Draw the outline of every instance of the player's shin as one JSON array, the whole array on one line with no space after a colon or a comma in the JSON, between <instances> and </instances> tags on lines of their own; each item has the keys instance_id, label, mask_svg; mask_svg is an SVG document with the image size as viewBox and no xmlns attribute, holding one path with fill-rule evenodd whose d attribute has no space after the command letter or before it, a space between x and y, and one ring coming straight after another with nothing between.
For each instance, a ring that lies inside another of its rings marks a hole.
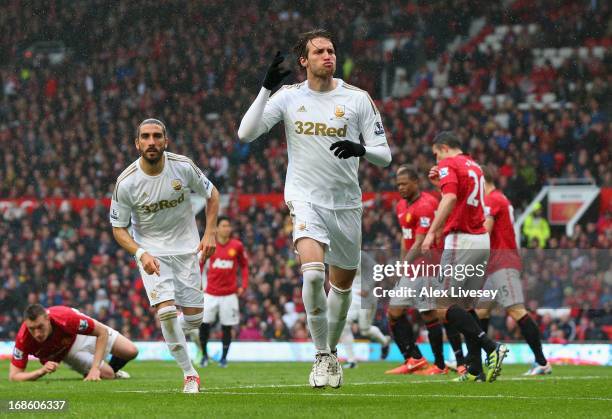
<instances>
[{"instance_id":1,"label":"player's shin","mask_svg":"<svg viewBox=\"0 0 612 419\"><path fill-rule=\"evenodd\" d=\"M458 330L454 326L447 322L445 322L444 327L446 331L447 339L453 351L457 365L458 366L464 365L465 361L463 353L462 342L461 336Z\"/></svg>"},{"instance_id":2,"label":"player's shin","mask_svg":"<svg viewBox=\"0 0 612 419\"><path fill-rule=\"evenodd\" d=\"M444 358L443 351L443 334L442 327L436 319L427 323L426 324L430 344L434 357L434 362L437 367L442 370L445 368Z\"/></svg>"},{"instance_id":3,"label":"player's shin","mask_svg":"<svg viewBox=\"0 0 612 419\"><path fill-rule=\"evenodd\" d=\"M350 364L355 362L354 348L353 345L354 341L354 337L351 328L350 322L345 322L345 324L340 341L344 345L347 355L347 362Z\"/></svg>"},{"instance_id":4,"label":"player's shin","mask_svg":"<svg viewBox=\"0 0 612 419\"><path fill-rule=\"evenodd\" d=\"M535 356L535 360L539 365L544 366L548 363L543 353L542 349L542 345L539 331L537 326L529 314L525 314L518 322L518 324L525 339Z\"/></svg>"},{"instance_id":5,"label":"player's shin","mask_svg":"<svg viewBox=\"0 0 612 419\"><path fill-rule=\"evenodd\" d=\"M204 358L208 359L207 347L210 331L210 324L208 323L203 323L200 325L199 332L199 339L202 352Z\"/></svg>"},{"instance_id":6,"label":"player's shin","mask_svg":"<svg viewBox=\"0 0 612 419\"><path fill-rule=\"evenodd\" d=\"M302 265L303 277L303 286L302 297L307 315L307 322L314 345L318 352L330 353L330 349L328 345L327 301L323 285L325 278L325 268L323 262L310 262Z\"/></svg>"},{"instance_id":7,"label":"player's shin","mask_svg":"<svg viewBox=\"0 0 612 419\"><path fill-rule=\"evenodd\" d=\"M221 360L222 362L226 361L232 338L232 326L222 326L222 355Z\"/></svg>"},{"instance_id":8,"label":"player's shin","mask_svg":"<svg viewBox=\"0 0 612 419\"><path fill-rule=\"evenodd\" d=\"M185 376L196 376L198 375L191 362L187 349L186 339L177 317L178 314L175 306L166 306L158 309L158 315L160 322L163 335L171 354L182 369Z\"/></svg>"},{"instance_id":9,"label":"player's shin","mask_svg":"<svg viewBox=\"0 0 612 419\"><path fill-rule=\"evenodd\" d=\"M352 296L351 289L342 290L333 285L332 284L327 299L328 336L328 343L331 351L335 351L337 345L345 325L348 311L351 303Z\"/></svg>"},{"instance_id":10,"label":"player's shin","mask_svg":"<svg viewBox=\"0 0 612 419\"><path fill-rule=\"evenodd\" d=\"M417 359L421 358L422 356L418 347L415 342L415 337L411 323L403 312L399 317L393 318L391 320L391 330L395 341L402 354L406 360L411 357Z\"/></svg>"}]
</instances>

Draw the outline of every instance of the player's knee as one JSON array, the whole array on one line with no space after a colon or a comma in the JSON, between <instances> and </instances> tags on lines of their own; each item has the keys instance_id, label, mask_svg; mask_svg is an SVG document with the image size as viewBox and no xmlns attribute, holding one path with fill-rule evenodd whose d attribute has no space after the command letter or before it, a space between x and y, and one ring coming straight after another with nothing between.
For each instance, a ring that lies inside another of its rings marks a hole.
<instances>
[{"instance_id":1,"label":"player's knee","mask_svg":"<svg viewBox=\"0 0 612 419\"><path fill-rule=\"evenodd\" d=\"M398 320L403 314L404 313L404 309L399 307L389 307L387 311L387 316L390 322L394 322Z\"/></svg>"},{"instance_id":2,"label":"player's knee","mask_svg":"<svg viewBox=\"0 0 612 419\"><path fill-rule=\"evenodd\" d=\"M507 313L517 322L526 315L528 314L523 304L518 304L507 308Z\"/></svg>"},{"instance_id":3,"label":"player's knee","mask_svg":"<svg viewBox=\"0 0 612 419\"><path fill-rule=\"evenodd\" d=\"M185 314L183 316L183 320L187 329L198 329L202 323L203 317L203 312L198 312L200 313L192 314L189 315Z\"/></svg>"},{"instance_id":4,"label":"player's knee","mask_svg":"<svg viewBox=\"0 0 612 419\"><path fill-rule=\"evenodd\" d=\"M490 316L490 309L486 308L488 309L477 309L476 312L479 319L488 319Z\"/></svg>"},{"instance_id":5,"label":"player's knee","mask_svg":"<svg viewBox=\"0 0 612 419\"><path fill-rule=\"evenodd\" d=\"M424 322L428 323L431 322L438 320L438 316L436 311L435 310L431 310L429 311L421 312L420 314Z\"/></svg>"},{"instance_id":6,"label":"player's knee","mask_svg":"<svg viewBox=\"0 0 612 419\"><path fill-rule=\"evenodd\" d=\"M138 355L139 351L137 347L131 342L129 342L129 344L126 349L125 355L127 359L127 360L131 360L135 359Z\"/></svg>"}]
</instances>

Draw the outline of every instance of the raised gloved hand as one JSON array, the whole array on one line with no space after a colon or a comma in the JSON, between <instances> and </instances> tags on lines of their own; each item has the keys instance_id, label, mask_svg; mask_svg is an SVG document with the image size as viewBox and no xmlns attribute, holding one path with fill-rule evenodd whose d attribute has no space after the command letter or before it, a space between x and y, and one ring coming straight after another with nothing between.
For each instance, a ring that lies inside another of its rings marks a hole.
<instances>
[{"instance_id":1,"label":"raised gloved hand","mask_svg":"<svg viewBox=\"0 0 612 419\"><path fill-rule=\"evenodd\" d=\"M271 64L268 69L265 77L263 83L263 87L269 90L272 90L279 85L284 78L291 73L291 70L283 70L280 66L285 58L278 50Z\"/></svg>"},{"instance_id":2,"label":"raised gloved hand","mask_svg":"<svg viewBox=\"0 0 612 419\"><path fill-rule=\"evenodd\" d=\"M347 159L351 157L359 157L364 156L366 151L364 146L359 143L353 142L349 140L344 140L333 143L330 147L330 151L335 149L334 154L337 157L341 159Z\"/></svg>"}]
</instances>

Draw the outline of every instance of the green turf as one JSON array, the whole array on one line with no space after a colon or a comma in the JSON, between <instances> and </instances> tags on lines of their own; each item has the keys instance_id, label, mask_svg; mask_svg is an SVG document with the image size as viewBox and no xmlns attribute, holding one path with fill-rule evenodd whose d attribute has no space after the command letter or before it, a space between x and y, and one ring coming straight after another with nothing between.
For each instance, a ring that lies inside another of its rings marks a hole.
<instances>
[{"instance_id":1,"label":"green turf","mask_svg":"<svg viewBox=\"0 0 612 419\"><path fill-rule=\"evenodd\" d=\"M26 400L67 399L70 407L60 416L85 417L258 417L335 417L426 417L433 418L462 416L467 417L610 417L612 410L612 367L556 366L552 377L521 377L527 366L505 366L501 378L496 383L451 383L448 377L390 376L382 374L392 363L362 363L354 370L345 370L345 385L340 389L312 390L307 384L310 365L305 363L230 363L229 368L223 369L214 364L200 371L203 383L202 394L182 395L182 375L174 362L138 362L127 365L126 370L132 374L133 379L92 383L83 381L74 373L66 368L33 383L10 383L5 378L8 373L8 361L0 363L0 400ZM10 413L10 418L27 416ZM40 418L44 414L28 414ZM38 366L32 361L30 367Z\"/></svg>"}]
</instances>

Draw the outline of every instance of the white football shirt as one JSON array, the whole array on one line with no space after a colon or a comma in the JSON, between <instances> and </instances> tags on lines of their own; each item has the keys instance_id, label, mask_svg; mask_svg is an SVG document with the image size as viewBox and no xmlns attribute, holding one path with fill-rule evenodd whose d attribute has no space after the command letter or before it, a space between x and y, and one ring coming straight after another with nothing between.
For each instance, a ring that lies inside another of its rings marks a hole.
<instances>
[{"instance_id":1,"label":"white football shirt","mask_svg":"<svg viewBox=\"0 0 612 419\"><path fill-rule=\"evenodd\" d=\"M191 196L192 192L202 196L207 200L211 197L213 186L198 167L187 157L164 151L164 169L159 175L151 176L144 173L140 165L140 158L125 169L117 180L111 203L110 214L110 221L113 227L127 227L131 222L133 230L133 237L138 245L154 256L178 255L196 253L200 239L191 205Z\"/></svg>"},{"instance_id":2,"label":"white football shirt","mask_svg":"<svg viewBox=\"0 0 612 419\"><path fill-rule=\"evenodd\" d=\"M337 85L334 90L327 92L317 92L310 89L307 81L293 85L285 85L267 101L262 118L262 122L268 131L277 123L283 119L288 146L288 166L285 184L285 201L303 201L315 204L329 209L356 208L361 206L361 191L358 179L359 158L338 159L329 148L334 142L348 140L359 143L361 134L366 146L378 146L387 142L380 114L367 92L345 83L340 79L336 79Z\"/></svg>"}]
</instances>

